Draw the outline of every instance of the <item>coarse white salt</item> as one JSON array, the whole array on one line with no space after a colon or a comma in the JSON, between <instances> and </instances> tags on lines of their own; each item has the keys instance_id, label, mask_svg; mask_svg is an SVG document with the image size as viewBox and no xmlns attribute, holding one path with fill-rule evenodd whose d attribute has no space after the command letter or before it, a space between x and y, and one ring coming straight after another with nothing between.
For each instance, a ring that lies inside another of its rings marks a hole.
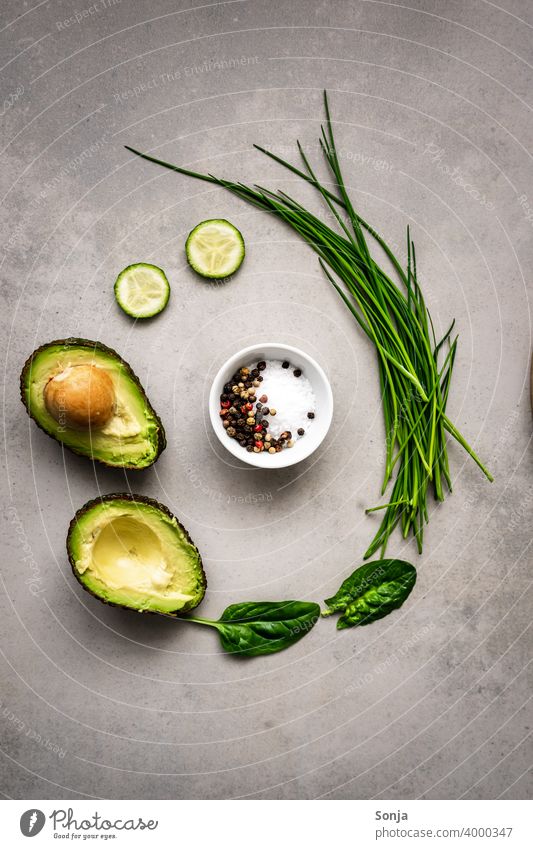
<instances>
[{"instance_id":1,"label":"coarse white salt","mask_svg":"<svg viewBox=\"0 0 533 849\"><path fill-rule=\"evenodd\" d=\"M258 400L265 394L268 399L263 405L276 410L276 416L268 415L269 431L275 440L285 431L291 431L293 441L302 437L297 432L299 428L303 428L306 434L313 425L313 421L307 417L308 412L315 412L316 399L310 382L303 373L298 378L294 374L295 366L291 364L288 368L283 368L281 360L266 360L266 367L261 373L263 380L256 390ZM256 362L249 366L250 371L258 366Z\"/></svg>"}]
</instances>

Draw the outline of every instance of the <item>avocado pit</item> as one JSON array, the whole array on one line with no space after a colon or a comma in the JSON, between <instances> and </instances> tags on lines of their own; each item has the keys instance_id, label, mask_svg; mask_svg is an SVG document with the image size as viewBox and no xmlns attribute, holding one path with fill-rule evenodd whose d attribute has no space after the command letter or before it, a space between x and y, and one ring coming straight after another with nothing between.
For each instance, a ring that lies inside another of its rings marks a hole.
<instances>
[{"instance_id":1,"label":"avocado pit","mask_svg":"<svg viewBox=\"0 0 533 849\"><path fill-rule=\"evenodd\" d=\"M58 423L73 427L86 429L105 426L113 416L115 407L115 392L113 382L105 370L93 364L82 364L69 366L49 379L44 388L44 399L47 410Z\"/></svg>"}]
</instances>

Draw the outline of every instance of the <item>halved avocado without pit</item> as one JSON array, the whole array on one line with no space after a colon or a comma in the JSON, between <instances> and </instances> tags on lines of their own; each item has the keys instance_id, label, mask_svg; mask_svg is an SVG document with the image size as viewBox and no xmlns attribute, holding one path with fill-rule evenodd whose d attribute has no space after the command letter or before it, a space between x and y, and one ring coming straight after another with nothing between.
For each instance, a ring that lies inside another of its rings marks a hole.
<instances>
[{"instance_id":1,"label":"halved avocado without pit","mask_svg":"<svg viewBox=\"0 0 533 849\"><path fill-rule=\"evenodd\" d=\"M89 502L79 509L70 524L67 539L67 551L75 577L87 591L105 603L142 612L149 612L175 616L195 608L204 597L207 583L199 552L186 530L167 508L155 500L143 496L119 493L107 495Z\"/></svg>"},{"instance_id":2,"label":"halved avocado without pit","mask_svg":"<svg viewBox=\"0 0 533 849\"><path fill-rule=\"evenodd\" d=\"M99 342L76 338L69 338L48 343L35 350L25 363L21 376L21 397L28 413L42 430L72 451L112 467L142 469L154 464L166 445L165 432L161 421L151 405L140 382L127 362L115 351Z\"/></svg>"}]
</instances>

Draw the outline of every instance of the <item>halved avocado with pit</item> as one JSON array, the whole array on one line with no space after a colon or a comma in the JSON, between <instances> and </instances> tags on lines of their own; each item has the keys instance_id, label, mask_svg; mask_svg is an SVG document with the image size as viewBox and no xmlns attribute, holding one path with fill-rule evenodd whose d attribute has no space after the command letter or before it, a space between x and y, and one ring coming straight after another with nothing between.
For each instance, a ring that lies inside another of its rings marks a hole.
<instances>
[{"instance_id":1,"label":"halved avocado with pit","mask_svg":"<svg viewBox=\"0 0 533 849\"><path fill-rule=\"evenodd\" d=\"M21 376L21 397L28 413L42 430L74 452L91 458L109 466L134 469L146 468L154 463L166 446L165 432L161 421L151 405L142 386L130 366L112 349L99 342L75 338L52 341L35 350L24 365Z\"/></svg>"},{"instance_id":2,"label":"halved avocado with pit","mask_svg":"<svg viewBox=\"0 0 533 849\"><path fill-rule=\"evenodd\" d=\"M174 616L189 611L198 605L204 597L207 583L199 552L186 530L167 508L155 500L143 496L119 493L107 495L88 502L76 514L70 524L67 539L67 551L75 577L87 591L105 603L142 612L151 612Z\"/></svg>"}]
</instances>

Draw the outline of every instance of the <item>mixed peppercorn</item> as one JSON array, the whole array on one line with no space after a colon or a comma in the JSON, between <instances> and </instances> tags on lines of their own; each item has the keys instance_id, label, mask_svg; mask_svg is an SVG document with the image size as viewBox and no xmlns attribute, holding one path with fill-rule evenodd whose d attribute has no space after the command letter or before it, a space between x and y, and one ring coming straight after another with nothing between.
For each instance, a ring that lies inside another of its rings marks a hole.
<instances>
[{"instance_id":1,"label":"mixed peppercorn","mask_svg":"<svg viewBox=\"0 0 533 849\"><path fill-rule=\"evenodd\" d=\"M268 406L268 398L266 394L260 394L263 378L261 373L266 367L266 361L259 361L254 369L241 366L224 386L220 399L220 415L224 429L229 437L238 441L241 446L249 452L275 454L283 449L292 447L294 443L291 431L284 431L276 439L269 431L269 417L274 417L278 410ZM298 435L302 436L305 432L304 428L298 428ZM295 377L299 377L302 372L298 369L294 371ZM285 361L282 366L287 369L290 364ZM307 418L314 418L314 413L309 412Z\"/></svg>"}]
</instances>

